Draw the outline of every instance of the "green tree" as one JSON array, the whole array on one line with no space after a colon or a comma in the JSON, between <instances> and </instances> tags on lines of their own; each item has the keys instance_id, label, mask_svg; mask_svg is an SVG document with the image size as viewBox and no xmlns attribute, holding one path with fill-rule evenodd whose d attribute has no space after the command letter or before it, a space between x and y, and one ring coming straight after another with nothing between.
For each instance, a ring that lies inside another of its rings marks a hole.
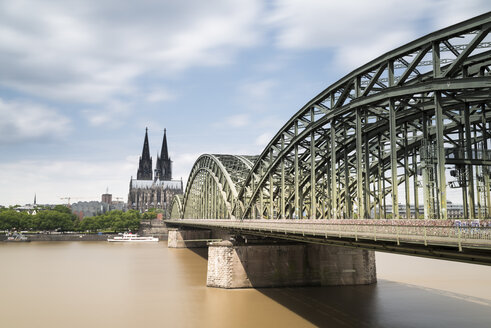
<instances>
[{"instance_id":1,"label":"green tree","mask_svg":"<svg viewBox=\"0 0 491 328\"><path fill-rule=\"evenodd\" d=\"M18 229L20 228L21 214L13 209L9 208L0 212L0 230L7 230Z\"/></svg>"},{"instance_id":2,"label":"green tree","mask_svg":"<svg viewBox=\"0 0 491 328\"><path fill-rule=\"evenodd\" d=\"M73 230L74 226L72 214L59 212L54 210L47 210L45 211L41 211L36 214L35 223L36 228L40 230L59 230L64 231Z\"/></svg>"},{"instance_id":3,"label":"green tree","mask_svg":"<svg viewBox=\"0 0 491 328\"><path fill-rule=\"evenodd\" d=\"M157 211L156 213L155 209L150 209L149 211L142 214L142 219L145 220L151 220L156 218L157 216Z\"/></svg>"},{"instance_id":4,"label":"green tree","mask_svg":"<svg viewBox=\"0 0 491 328\"><path fill-rule=\"evenodd\" d=\"M18 215L19 222L18 223L18 228L21 230L28 230L32 229L32 226L33 216L26 212L19 212Z\"/></svg>"},{"instance_id":5,"label":"green tree","mask_svg":"<svg viewBox=\"0 0 491 328\"><path fill-rule=\"evenodd\" d=\"M95 232L100 229L100 224L99 226L100 217L98 216L94 216L96 217L86 217L81 221L79 226L80 228L80 230L85 231Z\"/></svg>"},{"instance_id":6,"label":"green tree","mask_svg":"<svg viewBox=\"0 0 491 328\"><path fill-rule=\"evenodd\" d=\"M109 230L115 232L122 232L130 230L132 231L136 231L139 229L141 216L139 212L134 210L126 212L118 210L113 210L101 215L93 217L87 217L80 221L76 226L79 231L89 231L94 232L102 230Z\"/></svg>"},{"instance_id":7,"label":"green tree","mask_svg":"<svg viewBox=\"0 0 491 328\"><path fill-rule=\"evenodd\" d=\"M57 205L51 210L56 211L62 213L71 214L73 214L72 213L71 209L64 205Z\"/></svg>"}]
</instances>

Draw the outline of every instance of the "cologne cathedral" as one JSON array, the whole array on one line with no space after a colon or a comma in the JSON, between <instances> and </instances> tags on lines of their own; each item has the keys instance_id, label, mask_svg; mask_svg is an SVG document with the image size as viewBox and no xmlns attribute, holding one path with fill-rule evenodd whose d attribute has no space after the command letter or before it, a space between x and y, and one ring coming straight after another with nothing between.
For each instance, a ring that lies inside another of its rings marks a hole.
<instances>
[{"instance_id":1,"label":"cologne cathedral","mask_svg":"<svg viewBox=\"0 0 491 328\"><path fill-rule=\"evenodd\" d=\"M147 211L152 208L164 210L164 216L168 217L172 200L175 194L183 194L183 184L182 180L172 180L172 162L168 154L166 132L165 128L160 155L157 155L156 167L152 173L152 158L150 154L148 136L148 128L146 128L142 154L139 159L139 165L136 179L131 178L129 186L128 205L128 209L134 209L143 212Z\"/></svg>"}]
</instances>

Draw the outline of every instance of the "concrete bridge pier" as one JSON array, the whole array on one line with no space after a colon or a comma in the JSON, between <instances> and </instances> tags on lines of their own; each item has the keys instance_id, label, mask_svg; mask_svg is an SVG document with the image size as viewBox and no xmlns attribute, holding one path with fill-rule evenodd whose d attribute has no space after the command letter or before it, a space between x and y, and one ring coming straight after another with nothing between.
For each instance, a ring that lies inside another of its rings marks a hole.
<instances>
[{"instance_id":1,"label":"concrete bridge pier","mask_svg":"<svg viewBox=\"0 0 491 328\"><path fill-rule=\"evenodd\" d=\"M211 237L211 230L195 229L181 229L173 228L168 230L168 248L188 248L207 247L208 242Z\"/></svg>"},{"instance_id":2,"label":"concrete bridge pier","mask_svg":"<svg viewBox=\"0 0 491 328\"><path fill-rule=\"evenodd\" d=\"M208 259L207 286L222 288L279 287L286 286L330 286L372 284L376 282L376 268L374 251L334 246L299 244L240 244L229 241L209 243Z\"/></svg>"}]
</instances>

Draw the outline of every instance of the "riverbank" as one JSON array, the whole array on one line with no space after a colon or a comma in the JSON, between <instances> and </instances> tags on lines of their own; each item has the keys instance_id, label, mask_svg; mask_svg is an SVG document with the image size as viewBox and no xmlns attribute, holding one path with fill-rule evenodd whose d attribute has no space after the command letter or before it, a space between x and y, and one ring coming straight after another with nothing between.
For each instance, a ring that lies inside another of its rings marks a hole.
<instances>
[{"instance_id":1,"label":"riverbank","mask_svg":"<svg viewBox=\"0 0 491 328\"><path fill-rule=\"evenodd\" d=\"M102 235L96 234L24 234L30 241L86 241L107 241L108 238L114 236L114 234L100 234ZM5 235L0 235L0 241L5 241L9 237Z\"/></svg>"},{"instance_id":2,"label":"riverbank","mask_svg":"<svg viewBox=\"0 0 491 328\"><path fill-rule=\"evenodd\" d=\"M168 238L168 228L165 223L161 220L157 219L154 219L150 220L142 220L140 223L140 228L138 232L139 235L144 236L151 236L159 238L160 241L166 241Z\"/></svg>"},{"instance_id":3,"label":"riverbank","mask_svg":"<svg viewBox=\"0 0 491 328\"><path fill-rule=\"evenodd\" d=\"M39 241L48 242L61 241L65 242L66 241L107 241L108 238L112 238L118 234L86 234L78 233L76 234L25 234L29 241ZM167 241L167 234L153 234L151 235L147 234L142 234L142 236L151 236L159 238L159 241ZM0 242L7 241L8 236L3 233L0 237Z\"/></svg>"},{"instance_id":4,"label":"riverbank","mask_svg":"<svg viewBox=\"0 0 491 328\"><path fill-rule=\"evenodd\" d=\"M31 241L103 241L107 241L108 238L111 238L118 234L110 233L102 234L90 233L92 234L84 233L25 233L24 235ZM159 241L167 241L168 235L168 228L162 220L153 219L155 220L142 220L140 224L140 228L137 235L149 237L150 236L159 238ZM8 236L5 234L0 234L0 242L7 240Z\"/></svg>"}]
</instances>

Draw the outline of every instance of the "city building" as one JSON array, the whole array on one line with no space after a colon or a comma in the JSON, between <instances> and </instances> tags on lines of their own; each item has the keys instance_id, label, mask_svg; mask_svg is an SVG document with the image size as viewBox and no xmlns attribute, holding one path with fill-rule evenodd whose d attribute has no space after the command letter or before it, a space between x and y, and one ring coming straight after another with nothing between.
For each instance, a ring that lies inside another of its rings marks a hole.
<instances>
[{"instance_id":1,"label":"city building","mask_svg":"<svg viewBox=\"0 0 491 328\"><path fill-rule=\"evenodd\" d=\"M183 193L183 184L182 180L172 180L172 162L169 156L167 142L166 132L165 128L160 155L158 153L154 174L152 174L152 159L150 156L150 150L148 138L148 128L146 128L142 154L139 159L139 164L137 172L137 179L130 178L128 200L127 205L129 209L134 209L143 212L147 211L151 208L164 210L164 216L168 216L172 199L174 195Z\"/></svg>"},{"instance_id":2,"label":"city building","mask_svg":"<svg viewBox=\"0 0 491 328\"><path fill-rule=\"evenodd\" d=\"M462 219L464 216L464 208L462 204L454 204L448 200L447 205L447 215L448 219ZM414 219L416 218L416 213L414 204L410 204L410 213L409 218L406 214L406 206L402 204L398 204L398 211L401 218ZM418 212L419 218L424 218L424 206L419 204L418 208ZM386 204L386 213L392 216L393 211L391 204ZM373 210L372 213L373 216ZM477 210L476 213L477 215Z\"/></svg>"},{"instance_id":3,"label":"city building","mask_svg":"<svg viewBox=\"0 0 491 328\"><path fill-rule=\"evenodd\" d=\"M85 217L90 217L100 215L113 210L126 210L126 204L122 201L112 201L112 194L109 194L106 189L106 193L101 195L101 201L80 201L76 203L71 204L71 211L81 219ZM118 197L115 198L118 199Z\"/></svg>"},{"instance_id":4,"label":"city building","mask_svg":"<svg viewBox=\"0 0 491 328\"><path fill-rule=\"evenodd\" d=\"M102 193L101 202L109 204L113 203L112 202L112 194L110 194L106 192L107 193L103 194Z\"/></svg>"},{"instance_id":5,"label":"city building","mask_svg":"<svg viewBox=\"0 0 491 328\"><path fill-rule=\"evenodd\" d=\"M31 215L36 215L39 210L43 207L39 207L37 203L36 193L34 196L34 200L32 204L26 204L23 206L19 206L14 209L18 212L26 212Z\"/></svg>"},{"instance_id":6,"label":"city building","mask_svg":"<svg viewBox=\"0 0 491 328\"><path fill-rule=\"evenodd\" d=\"M90 217L99 215L103 214L109 210L108 205L102 202L96 201L79 201L71 204L71 209L73 214L78 215L79 219L83 219L85 217Z\"/></svg>"}]
</instances>

